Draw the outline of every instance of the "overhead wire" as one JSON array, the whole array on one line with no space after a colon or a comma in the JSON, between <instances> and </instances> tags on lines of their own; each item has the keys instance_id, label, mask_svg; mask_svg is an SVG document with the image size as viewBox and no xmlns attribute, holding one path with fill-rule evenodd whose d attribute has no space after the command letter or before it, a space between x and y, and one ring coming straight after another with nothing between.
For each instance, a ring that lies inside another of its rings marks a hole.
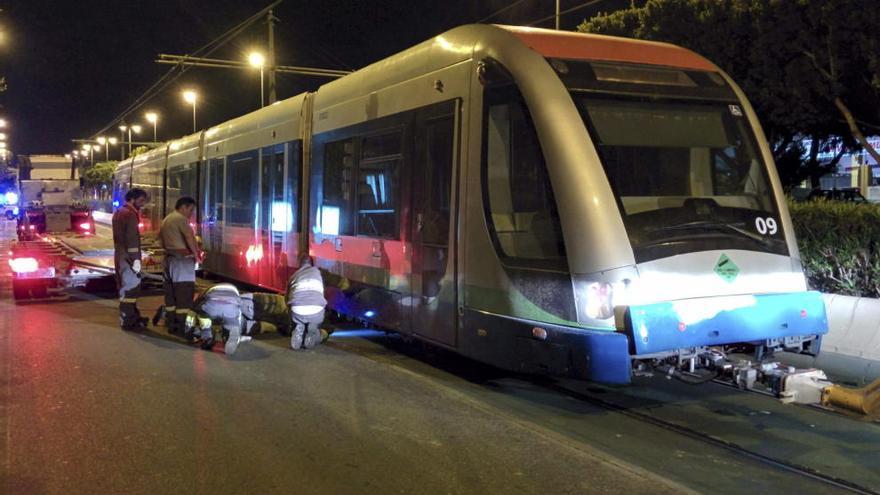
<instances>
[{"instance_id":1,"label":"overhead wire","mask_svg":"<svg viewBox=\"0 0 880 495\"><path fill-rule=\"evenodd\" d=\"M184 65L185 58L179 64L172 67L122 112L90 138L93 139L124 119L138 108L145 102L166 88L184 74L190 68ZM198 56L209 55L226 44L265 15L267 11L280 4L282 0L276 1L230 29L193 52L191 56ZM179 73L169 80L173 73L179 69Z\"/></svg>"},{"instance_id":2,"label":"overhead wire","mask_svg":"<svg viewBox=\"0 0 880 495\"><path fill-rule=\"evenodd\" d=\"M476 22L478 24L484 23L486 21L519 5L525 2L527 0L518 0L513 3L491 14Z\"/></svg>"}]
</instances>

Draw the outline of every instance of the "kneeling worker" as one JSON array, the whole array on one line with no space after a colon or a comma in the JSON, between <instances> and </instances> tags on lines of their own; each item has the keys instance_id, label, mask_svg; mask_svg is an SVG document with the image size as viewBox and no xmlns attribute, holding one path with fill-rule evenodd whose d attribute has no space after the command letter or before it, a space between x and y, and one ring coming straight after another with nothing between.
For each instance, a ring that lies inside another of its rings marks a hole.
<instances>
[{"instance_id":1,"label":"kneeling worker","mask_svg":"<svg viewBox=\"0 0 880 495\"><path fill-rule=\"evenodd\" d=\"M290 307L291 317L294 329L291 335L290 345L291 349L313 348L323 340L319 326L323 323L325 306L327 302L324 296L323 280L319 269L313 266L312 258L306 253L302 253L299 257L299 268L293 275L288 283L287 302Z\"/></svg>"},{"instance_id":2,"label":"kneeling worker","mask_svg":"<svg viewBox=\"0 0 880 495\"><path fill-rule=\"evenodd\" d=\"M197 330L202 349L208 350L212 349L215 342L212 325L215 321L221 324L225 338L224 352L231 357L236 351L239 344L250 340L250 336L243 336L242 332L244 325L241 308L242 300L238 290L234 285L227 283L221 283L212 286L203 293L195 302L191 311L185 319L185 337L190 338Z\"/></svg>"},{"instance_id":3,"label":"kneeling worker","mask_svg":"<svg viewBox=\"0 0 880 495\"><path fill-rule=\"evenodd\" d=\"M165 252L164 275L164 305L166 325L170 333L181 333L188 313L192 306L195 289L195 264L202 261L202 253L198 247L190 220L196 205L195 199L188 197L182 197L177 200L174 211L163 219L159 233L159 240Z\"/></svg>"}]
</instances>

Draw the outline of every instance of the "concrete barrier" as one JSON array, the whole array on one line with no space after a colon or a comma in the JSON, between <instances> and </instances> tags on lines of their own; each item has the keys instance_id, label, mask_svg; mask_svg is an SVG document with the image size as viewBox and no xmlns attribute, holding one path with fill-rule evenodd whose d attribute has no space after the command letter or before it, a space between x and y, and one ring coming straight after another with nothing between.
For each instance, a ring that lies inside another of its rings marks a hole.
<instances>
[{"instance_id":1,"label":"concrete barrier","mask_svg":"<svg viewBox=\"0 0 880 495\"><path fill-rule=\"evenodd\" d=\"M880 377L880 299L863 298L830 294L824 294L829 324L829 333L823 337L821 351L818 357L803 356L786 353L779 356L781 361L803 367L814 367L823 369L832 380L859 385L866 385Z\"/></svg>"}]
</instances>

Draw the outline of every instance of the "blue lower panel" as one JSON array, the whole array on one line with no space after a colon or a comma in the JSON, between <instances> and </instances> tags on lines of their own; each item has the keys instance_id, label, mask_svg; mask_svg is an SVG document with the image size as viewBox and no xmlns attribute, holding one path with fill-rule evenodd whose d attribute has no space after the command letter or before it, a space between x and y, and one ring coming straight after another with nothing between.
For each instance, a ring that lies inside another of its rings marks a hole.
<instances>
[{"instance_id":1,"label":"blue lower panel","mask_svg":"<svg viewBox=\"0 0 880 495\"><path fill-rule=\"evenodd\" d=\"M827 333L828 326L823 299L818 291L783 294L713 297L692 299L644 305L634 305L629 307L626 331L634 347L631 352L636 355L652 354L684 348L761 341L768 339L799 336L819 335Z\"/></svg>"},{"instance_id":2,"label":"blue lower panel","mask_svg":"<svg viewBox=\"0 0 880 495\"><path fill-rule=\"evenodd\" d=\"M631 370L628 341L624 334L613 331L592 330L533 321L468 309L464 316L464 324L460 332L458 350L463 354L478 360L506 369L522 372L570 376L604 383L625 384L630 382ZM545 341L534 337L531 330L538 326L548 333Z\"/></svg>"}]
</instances>

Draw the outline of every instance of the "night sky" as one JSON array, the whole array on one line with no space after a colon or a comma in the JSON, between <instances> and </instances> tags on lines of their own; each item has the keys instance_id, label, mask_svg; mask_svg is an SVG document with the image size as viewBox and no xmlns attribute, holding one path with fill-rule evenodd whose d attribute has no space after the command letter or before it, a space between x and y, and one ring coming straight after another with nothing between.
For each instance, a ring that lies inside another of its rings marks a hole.
<instances>
[{"instance_id":1,"label":"night sky","mask_svg":"<svg viewBox=\"0 0 880 495\"><path fill-rule=\"evenodd\" d=\"M0 4L0 33L0 75L5 76L8 90L0 95L0 115L9 121L9 145L15 154L66 153L75 147L71 139L92 137L108 126L104 134L118 136L118 116L172 67L155 63L158 54L189 54L268 5L271 1L199 0L158 1L128 0L16 0ZM517 2L516 6L486 22L525 25L553 14L555 0L450 0L440 1L400 0L286 0L274 10L280 21L276 26L277 64L353 70L384 58L456 26L474 22ZM198 128L202 129L259 108L259 72L193 67L157 96L149 100L125 118L127 122L144 124L147 141L153 133L143 116L148 109L159 113L158 136L160 142L192 132L191 109L181 98L181 90L192 86L199 91ZM243 60L249 50L266 50L266 23L259 21L210 57ZM278 99L315 89L329 79L278 73ZM571 30L587 16L628 5L628 0L602 0L563 17L562 28ZM562 0L562 10L584 4L586 0ZM118 151L111 148L111 158L118 157ZM552 27L552 19L539 26Z\"/></svg>"}]
</instances>

